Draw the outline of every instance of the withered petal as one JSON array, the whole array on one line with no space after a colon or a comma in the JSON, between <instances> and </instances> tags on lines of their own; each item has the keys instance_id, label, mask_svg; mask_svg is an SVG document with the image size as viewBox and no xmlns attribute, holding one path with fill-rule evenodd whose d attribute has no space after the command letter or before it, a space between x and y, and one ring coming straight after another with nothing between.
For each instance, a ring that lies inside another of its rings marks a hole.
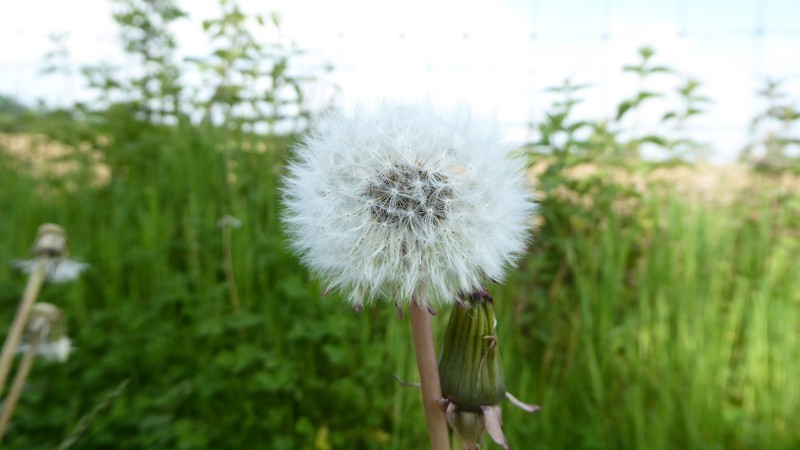
<instances>
[{"instance_id":1,"label":"withered petal","mask_svg":"<svg viewBox=\"0 0 800 450\"><path fill-rule=\"evenodd\" d=\"M511 394L511 393L507 392L505 394L508 399L516 406L528 412L532 412L539 411L541 408L537 405L528 404L521 401Z\"/></svg>"},{"instance_id":2,"label":"withered petal","mask_svg":"<svg viewBox=\"0 0 800 450\"><path fill-rule=\"evenodd\" d=\"M493 440L495 442L507 450L509 449L506 439L502 430L502 411L500 407L496 405L492 406L481 406L486 430Z\"/></svg>"}]
</instances>

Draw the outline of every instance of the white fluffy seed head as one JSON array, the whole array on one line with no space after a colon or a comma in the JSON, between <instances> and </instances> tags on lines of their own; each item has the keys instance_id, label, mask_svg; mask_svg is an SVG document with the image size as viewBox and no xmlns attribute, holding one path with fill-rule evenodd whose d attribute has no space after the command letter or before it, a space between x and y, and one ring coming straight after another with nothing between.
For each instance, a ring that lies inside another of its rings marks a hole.
<instances>
[{"instance_id":1,"label":"white fluffy seed head","mask_svg":"<svg viewBox=\"0 0 800 450\"><path fill-rule=\"evenodd\" d=\"M284 182L284 220L293 248L310 268L332 287L345 290L354 306L377 299L404 303L413 298L426 305L454 302L461 293L478 290L488 279L501 280L505 271L524 250L534 206L524 175L524 163L510 155L510 149L493 126L472 118L467 111L438 112L428 104L410 105L384 104L373 110L357 110L352 114L336 113L322 118L296 149L296 157Z\"/></svg>"}]
</instances>

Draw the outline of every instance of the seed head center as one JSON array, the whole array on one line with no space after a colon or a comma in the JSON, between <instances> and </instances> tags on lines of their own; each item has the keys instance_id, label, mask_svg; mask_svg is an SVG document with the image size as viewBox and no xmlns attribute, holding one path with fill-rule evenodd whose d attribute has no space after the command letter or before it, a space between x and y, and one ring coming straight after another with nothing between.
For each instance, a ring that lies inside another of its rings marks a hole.
<instances>
[{"instance_id":1,"label":"seed head center","mask_svg":"<svg viewBox=\"0 0 800 450\"><path fill-rule=\"evenodd\" d=\"M452 195L452 189L449 184L446 176L433 170L416 165L404 164L400 164L387 167L371 180L364 192L366 203L371 215L377 222L397 226L403 225L413 227L440 221L448 216Z\"/></svg>"}]
</instances>

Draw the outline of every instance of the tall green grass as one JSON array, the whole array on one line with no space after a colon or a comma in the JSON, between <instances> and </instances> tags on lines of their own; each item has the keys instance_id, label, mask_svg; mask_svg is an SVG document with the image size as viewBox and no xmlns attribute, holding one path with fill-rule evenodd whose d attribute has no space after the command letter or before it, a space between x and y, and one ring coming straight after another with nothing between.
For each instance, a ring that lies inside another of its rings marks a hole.
<instances>
[{"instance_id":1,"label":"tall green grass","mask_svg":"<svg viewBox=\"0 0 800 450\"><path fill-rule=\"evenodd\" d=\"M631 273L623 257L632 246L642 244L619 232L613 217L592 236L574 238L567 262L575 276L574 285L551 296L526 295L524 283L515 279L503 292L510 302L500 323L505 324L506 361L511 389L516 382L526 398L537 398L544 406L539 418L512 412L506 417L513 447L608 449L628 448L645 449L699 448L705 449L794 448L800 443L800 421L797 417L800 390L790 376L800 370L798 313L800 309L800 286L796 279L798 266L797 209L758 196L729 206L706 207L673 195L648 197L645 203L655 221Z\"/></svg>"},{"instance_id":2,"label":"tall green grass","mask_svg":"<svg viewBox=\"0 0 800 450\"><path fill-rule=\"evenodd\" d=\"M56 221L67 229L74 256L92 266L77 284L45 287L41 299L64 308L77 350L65 365L36 364L6 439L7 448L52 448L71 434L74 426L124 380L130 380L124 393L94 419L73 448L145 448L396 449L425 448L427 442L418 391L397 386L391 375L414 381L415 371L407 320L397 321L393 307L378 305L356 316L336 294L321 298L321 288L287 250L279 220L280 179L293 137L235 135L216 129L181 125L168 128L119 119L103 130L101 149L113 172L110 184L96 188L76 174L77 190L58 180L36 179L0 151L0 237L0 267L9 268L13 259L25 257L39 223ZM505 405L505 428L512 449L792 449L800 443L800 390L795 378L800 371L800 284L795 280L800 262L798 197L754 190L752 196L729 205L703 206L671 194L645 196L639 207L644 224L633 234L622 223L630 218L610 214L567 240L560 262L563 274L542 280L542 235L531 244L531 253L506 284L490 287L497 301L500 346L509 390L522 399L542 405L542 412L530 415ZM232 255L243 311L232 312L222 261L222 235L215 222L230 213L244 224L233 232ZM25 277L6 269L0 271L0 323L10 323ZM448 311L441 311L435 325L440 336Z\"/></svg>"}]
</instances>

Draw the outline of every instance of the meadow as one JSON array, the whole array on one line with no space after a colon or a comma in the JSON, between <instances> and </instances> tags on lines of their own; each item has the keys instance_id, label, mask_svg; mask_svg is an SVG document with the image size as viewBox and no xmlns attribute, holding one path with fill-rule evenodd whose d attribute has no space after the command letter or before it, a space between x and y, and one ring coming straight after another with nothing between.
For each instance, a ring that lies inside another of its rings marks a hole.
<instances>
[{"instance_id":1,"label":"meadow","mask_svg":"<svg viewBox=\"0 0 800 450\"><path fill-rule=\"evenodd\" d=\"M97 88L101 94L115 88L129 95L123 100L101 95L96 103L59 110L14 110L0 120L0 323L10 323L26 277L11 269L13 260L26 258L40 223L59 223L68 232L72 257L91 265L77 283L44 286L40 299L63 308L76 350L65 364L36 363L3 443L7 448L156 449L416 449L428 446L418 390L401 387L394 379L417 380L408 319L398 320L393 304L375 304L356 315L339 294L321 295L323 289L288 249L281 221L281 179L299 133L279 133L271 127L280 117L275 96L260 101L274 108L255 119L236 114L244 95L211 97L204 105L208 120L193 120L176 99L180 86L163 63L131 82ZM795 449L800 443L800 330L800 192L795 172L747 165L735 173L735 182L698 187L697 177L725 172L676 157L658 165L637 157L644 144L678 151L688 146L682 136L626 135L614 131L648 96L620 108L615 121L591 123L571 120L574 88L567 83L557 91L565 95L540 126L538 141L520 149L529 159L541 207L528 252L506 282L488 287L496 301L500 351L509 390L522 400L541 405L542 411L530 415L504 404L504 428L512 449ZM298 82L272 71L273 93ZM441 339L448 311L433 319L436 339ZM236 217L241 226L219 226L225 216ZM643 51L640 75L647 76L649 56ZM288 119L309 117L301 110ZM566 142L549 138L566 133Z\"/></svg>"},{"instance_id":2,"label":"meadow","mask_svg":"<svg viewBox=\"0 0 800 450\"><path fill-rule=\"evenodd\" d=\"M67 229L73 255L92 266L76 285L46 285L41 297L64 308L76 349L67 364L37 364L5 442L11 448L54 448L75 431L76 425L124 381L126 389L91 417L76 448L250 448L256 441L265 448L424 448L426 440L417 391L397 386L391 375L416 379L407 320L398 320L392 307L376 305L356 316L337 295L321 296L322 289L287 250L279 218L280 179L293 137L253 136L232 142L202 128L159 127L122 122L106 136L110 177L99 186L87 164L62 174L37 174L7 152L0 153L2 228L1 266L26 256L38 224L55 221ZM521 398L542 404L542 411L532 416L507 408L504 427L514 449L794 448L800 440L797 412L800 398L795 376L800 368L800 286L797 282L799 201L798 193L768 177L754 176L752 183L728 201L705 199L654 184L637 197L635 208L608 208L599 215L555 196L542 203L542 222L526 257L507 283L490 287L497 301L501 350L509 389ZM9 323L25 279L9 269L0 271L1 320ZM229 249L217 221L227 214L238 218L243 226L231 230ZM230 254L240 306L237 312L225 268L225 252ZM564 205L558 214L545 209L556 201ZM440 334L447 313L434 321Z\"/></svg>"}]
</instances>

